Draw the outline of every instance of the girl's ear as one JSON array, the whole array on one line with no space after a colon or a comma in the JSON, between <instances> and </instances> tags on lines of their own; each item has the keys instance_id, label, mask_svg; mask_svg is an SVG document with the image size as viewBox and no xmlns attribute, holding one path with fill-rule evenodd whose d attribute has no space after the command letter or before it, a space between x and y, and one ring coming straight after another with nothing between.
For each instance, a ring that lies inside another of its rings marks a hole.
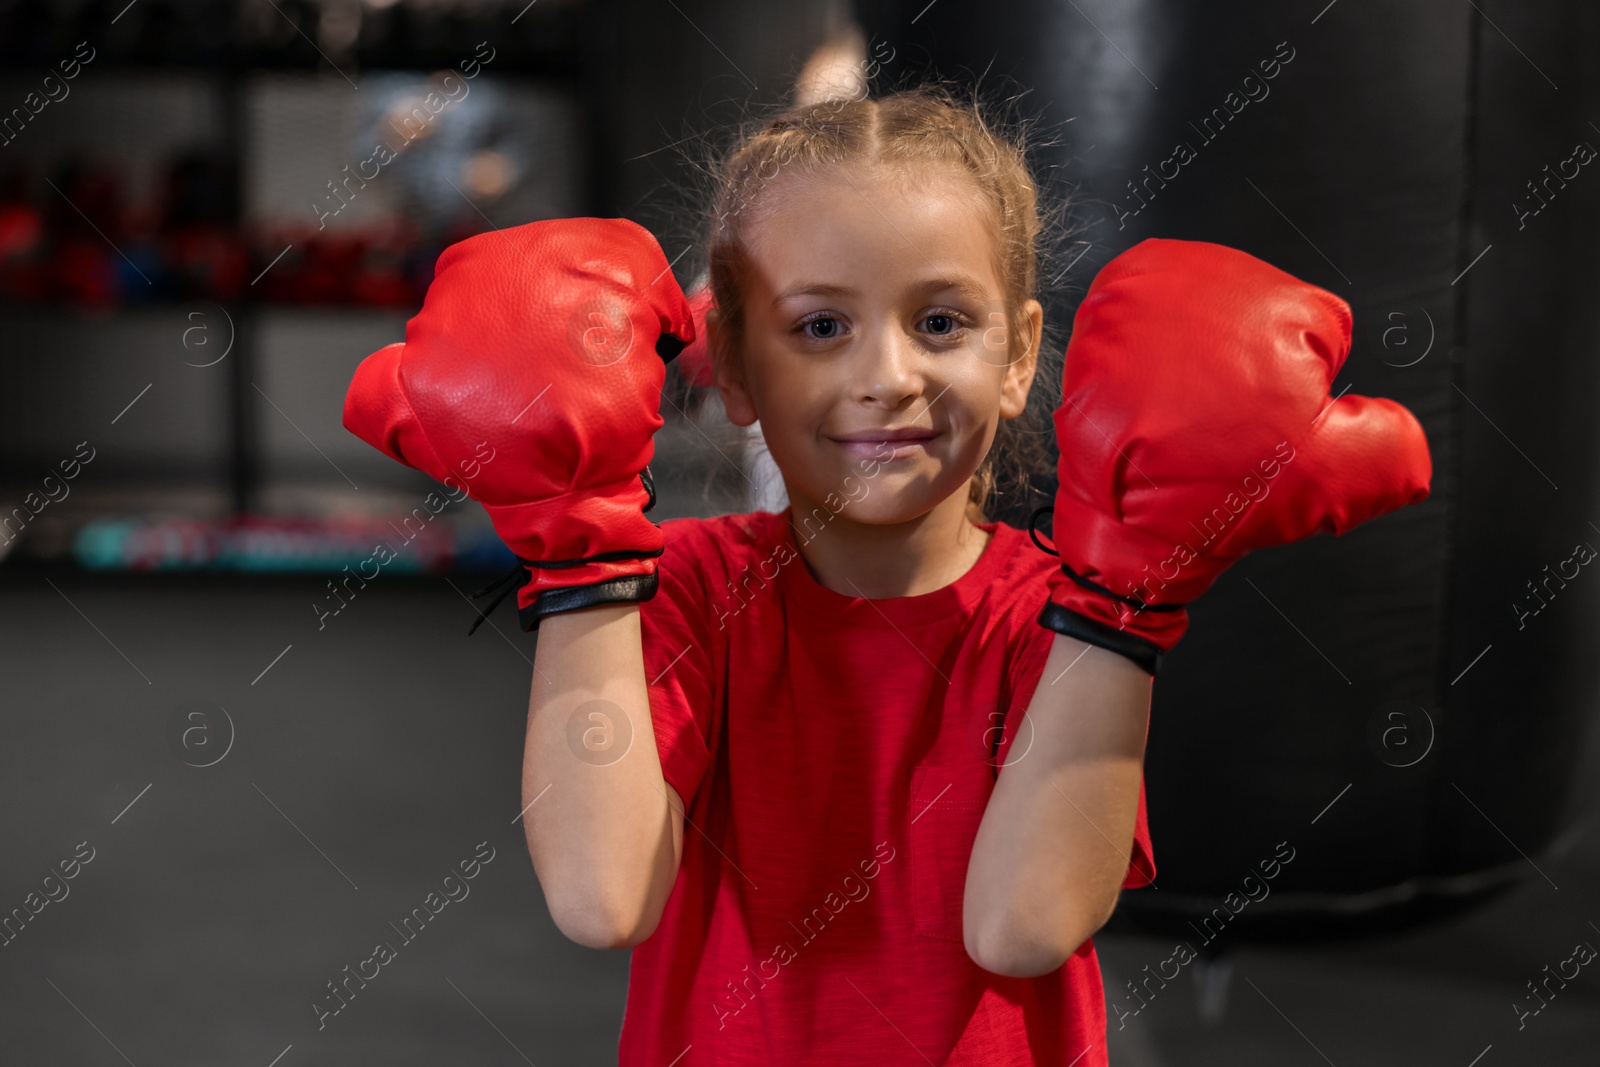
<instances>
[{"instance_id":1,"label":"girl's ear","mask_svg":"<svg viewBox=\"0 0 1600 1067\"><path fill-rule=\"evenodd\" d=\"M1008 364L1002 386L1000 414L1003 419L1016 418L1022 414L1037 369L1039 349L1042 342L1043 309L1039 301L1030 299L1022 305L1020 318L1028 333L1027 348Z\"/></svg>"},{"instance_id":2,"label":"girl's ear","mask_svg":"<svg viewBox=\"0 0 1600 1067\"><path fill-rule=\"evenodd\" d=\"M757 415L744 378L742 362L728 334L719 309L712 308L707 311L705 322L707 333L707 349L712 361L713 380L721 396L726 415L733 424L743 427L755 424Z\"/></svg>"}]
</instances>

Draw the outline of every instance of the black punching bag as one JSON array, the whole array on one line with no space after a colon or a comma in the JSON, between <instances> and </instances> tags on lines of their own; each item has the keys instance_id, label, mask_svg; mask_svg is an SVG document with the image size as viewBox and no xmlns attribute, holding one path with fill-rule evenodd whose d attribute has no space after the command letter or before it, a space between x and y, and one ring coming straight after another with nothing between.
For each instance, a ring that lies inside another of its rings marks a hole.
<instances>
[{"instance_id":1,"label":"black punching bag","mask_svg":"<svg viewBox=\"0 0 1600 1067\"><path fill-rule=\"evenodd\" d=\"M1096 269L1150 235L1233 245L1343 297L1354 309L1354 350L1331 390L1395 398L1420 418L1435 462L1431 498L1336 537L1327 535L1246 556L1191 608L1192 625L1156 680L1145 776L1159 887L1125 892L1115 923L1191 939L1208 920L1241 940L1280 940L1374 931L1444 916L1523 881L1542 882L1568 831L1576 765L1593 717L1600 530L1596 496L1600 166L1587 166L1600 142L1600 92L1590 71L1600 12L1581 0L1522 5L1503 0L1424 0L1404 5L1208 3L1166 0L1136 5L940 1L930 6L859 5L865 26L900 26L898 78L925 73L978 83L989 96L1029 91L1022 104L1057 141L1034 160L1052 195L1076 201L1082 241L1046 312L1061 337ZM1024 526L1027 508L1001 517Z\"/></svg>"}]
</instances>

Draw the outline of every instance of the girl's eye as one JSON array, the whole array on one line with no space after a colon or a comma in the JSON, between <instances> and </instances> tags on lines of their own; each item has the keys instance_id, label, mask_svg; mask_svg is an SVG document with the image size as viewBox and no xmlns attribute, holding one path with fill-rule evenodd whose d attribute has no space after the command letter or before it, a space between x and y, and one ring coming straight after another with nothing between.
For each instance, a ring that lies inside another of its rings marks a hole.
<instances>
[{"instance_id":1,"label":"girl's eye","mask_svg":"<svg viewBox=\"0 0 1600 1067\"><path fill-rule=\"evenodd\" d=\"M950 337L958 335L964 328L963 316L958 313L950 311L936 311L924 316L922 321L926 326L928 332L935 336L942 337Z\"/></svg>"},{"instance_id":2,"label":"girl's eye","mask_svg":"<svg viewBox=\"0 0 1600 1067\"><path fill-rule=\"evenodd\" d=\"M806 320L801 324L800 329L806 336L813 340L824 341L835 339L841 335L843 327L838 318L824 315Z\"/></svg>"}]
</instances>

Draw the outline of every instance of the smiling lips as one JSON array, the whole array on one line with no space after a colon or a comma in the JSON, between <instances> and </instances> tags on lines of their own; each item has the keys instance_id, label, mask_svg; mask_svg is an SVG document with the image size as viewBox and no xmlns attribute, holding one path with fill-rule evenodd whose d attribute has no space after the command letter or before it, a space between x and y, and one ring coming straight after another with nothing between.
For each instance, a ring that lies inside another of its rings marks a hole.
<instances>
[{"instance_id":1,"label":"smiling lips","mask_svg":"<svg viewBox=\"0 0 1600 1067\"><path fill-rule=\"evenodd\" d=\"M884 460L905 458L920 452L926 452L928 444L940 435L932 429L908 428L869 430L830 438L846 451L854 455Z\"/></svg>"}]
</instances>

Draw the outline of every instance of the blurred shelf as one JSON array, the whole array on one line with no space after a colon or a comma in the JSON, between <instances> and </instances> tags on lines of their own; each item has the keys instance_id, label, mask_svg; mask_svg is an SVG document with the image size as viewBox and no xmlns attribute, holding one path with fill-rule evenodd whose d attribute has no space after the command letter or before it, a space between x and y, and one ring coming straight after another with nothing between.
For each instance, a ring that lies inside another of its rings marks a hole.
<instances>
[{"instance_id":1,"label":"blurred shelf","mask_svg":"<svg viewBox=\"0 0 1600 1067\"><path fill-rule=\"evenodd\" d=\"M582 47L596 20L595 5L579 0L485 0L475 3L394 0L335 5L303 0L276 0L271 4L242 3L235 0L93 0L75 4L12 0L0 5L0 60L9 69L50 67L71 56L78 42L90 42L96 65L165 69L224 70L265 69L320 71L334 77L356 78L369 68L452 69L486 40L495 51L494 62L502 68L569 79L579 76Z\"/></svg>"}]
</instances>

